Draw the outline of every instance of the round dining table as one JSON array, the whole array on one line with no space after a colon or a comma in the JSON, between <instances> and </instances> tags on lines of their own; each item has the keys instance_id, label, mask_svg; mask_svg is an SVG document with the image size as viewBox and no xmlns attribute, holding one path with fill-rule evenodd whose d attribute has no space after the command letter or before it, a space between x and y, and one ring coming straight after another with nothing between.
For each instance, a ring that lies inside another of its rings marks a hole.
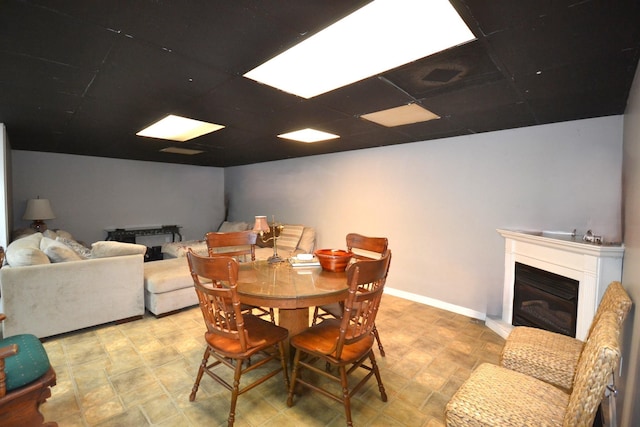
<instances>
[{"instance_id":1,"label":"round dining table","mask_svg":"<svg viewBox=\"0 0 640 427\"><path fill-rule=\"evenodd\" d=\"M314 267L293 267L288 261L271 264L264 260L241 263L239 268L237 289L239 297L242 303L264 307L278 308L278 324L288 330L290 337L306 329L309 325L309 307L333 303L344 300L348 293L347 277L345 272L328 272L318 266Z\"/></svg>"}]
</instances>

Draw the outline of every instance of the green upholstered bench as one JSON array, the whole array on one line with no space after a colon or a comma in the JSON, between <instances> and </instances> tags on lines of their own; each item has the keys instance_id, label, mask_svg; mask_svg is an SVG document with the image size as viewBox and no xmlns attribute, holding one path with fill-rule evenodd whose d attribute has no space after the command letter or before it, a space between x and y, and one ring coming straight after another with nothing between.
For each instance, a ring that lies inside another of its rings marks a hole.
<instances>
[{"instance_id":1,"label":"green upholstered bench","mask_svg":"<svg viewBox=\"0 0 640 427\"><path fill-rule=\"evenodd\" d=\"M43 424L44 418L39 411L39 407L51 394L50 387L56 384L56 376L43 346L36 336L29 334L22 334L0 339L0 426L34 426L38 425L56 426L56 423ZM4 320L5 315L0 313L0 320Z\"/></svg>"}]
</instances>

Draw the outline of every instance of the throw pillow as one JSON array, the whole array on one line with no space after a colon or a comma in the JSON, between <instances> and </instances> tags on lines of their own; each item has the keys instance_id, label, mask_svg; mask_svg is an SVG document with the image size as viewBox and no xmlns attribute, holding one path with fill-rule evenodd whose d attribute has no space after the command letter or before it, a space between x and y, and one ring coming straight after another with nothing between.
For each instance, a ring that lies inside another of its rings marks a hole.
<instances>
[{"instance_id":1,"label":"throw pillow","mask_svg":"<svg viewBox=\"0 0 640 427\"><path fill-rule=\"evenodd\" d=\"M7 249L14 248L31 248L40 249L40 241L44 235L39 232L33 234L27 235L18 239L13 241L8 247Z\"/></svg>"},{"instance_id":2,"label":"throw pillow","mask_svg":"<svg viewBox=\"0 0 640 427\"><path fill-rule=\"evenodd\" d=\"M43 237L40 243L40 249L46 254L50 261L54 263L70 261L78 261L83 259L71 249L62 243L47 237Z\"/></svg>"},{"instance_id":3,"label":"throw pillow","mask_svg":"<svg viewBox=\"0 0 640 427\"><path fill-rule=\"evenodd\" d=\"M248 229L249 225L247 222L232 222L224 221L217 231L222 232L231 232L244 231Z\"/></svg>"},{"instance_id":4,"label":"throw pillow","mask_svg":"<svg viewBox=\"0 0 640 427\"><path fill-rule=\"evenodd\" d=\"M57 236L56 240L68 247L72 250L83 259L88 259L92 257L92 253L90 248L88 248L80 243L63 237Z\"/></svg>"},{"instance_id":5,"label":"throw pillow","mask_svg":"<svg viewBox=\"0 0 640 427\"><path fill-rule=\"evenodd\" d=\"M49 258L40 249L40 242L43 236L41 232L37 232L18 239L9 244L6 251L6 262L12 267L46 264L50 263Z\"/></svg>"},{"instance_id":6,"label":"throw pillow","mask_svg":"<svg viewBox=\"0 0 640 427\"><path fill-rule=\"evenodd\" d=\"M313 253L315 245L315 229L311 227L304 227L302 235L296 249L300 249L304 253Z\"/></svg>"},{"instance_id":7,"label":"throw pillow","mask_svg":"<svg viewBox=\"0 0 640 427\"><path fill-rule=\"evenodd\" d=\"M58 235L56 231L48 229L43 232L43 237L47 237L47 238L55 240L56 239Z\"/></svg>"},{"instance_id":8,"label":"throw pillow","mask_svg":"<svg viewBox=\"0 0 640 427\"><path fill-rule=\"evenodd\" d=\"M282 250L283 256L296 250L297 247L302 235L304 227L303 225L284 225L284 227L277 242L279 250Z\"/></svg>"},{"instance_id":9,"label":"throw pillow","mask_svg":"<svg viewBox=\"0 0 640 427\"><path fill-rule=\"evenodd\" d=\"M144 255L147 250L146 246L139 244L128 243L113 241L99 241L92 244L92 258L101 258L117 256L131 255L140 254Z\"/></svg>"},{"instance_id":10,"label":"throw pillow","mask_svg":"<svg viewBox=\"0 0 640 427\"><path fill-rule=\"evenodd\" d=\"M8 249L6 253L7 262L11 267L30 266L32 265L49 264L50 261L47 255L39 249L35 248L19 248Z\"/></svg>"},{"instance_id":11,"label":"throw pillow","mask_svg":"<svg viewBox=\"0 0 640 427\"><path fill-rule=\"evenodd\" d=\"M60 237L71 240L76 241L75 237L70 233L64 230L58 229L56 231L55 229L56 235L56 237Z\"/></svg>"},{"instance_id":12,"label":"throw pillow","mask_svg":"<svg viewBox=\"0 0 640 427\"><path fill-rule=\"evenodd\" d=\"M12 241L14 241L33 234L37 233L34 229L30 228L23 228L19 229L13 230L12 235Z\"/></svg>"}]
</instances>

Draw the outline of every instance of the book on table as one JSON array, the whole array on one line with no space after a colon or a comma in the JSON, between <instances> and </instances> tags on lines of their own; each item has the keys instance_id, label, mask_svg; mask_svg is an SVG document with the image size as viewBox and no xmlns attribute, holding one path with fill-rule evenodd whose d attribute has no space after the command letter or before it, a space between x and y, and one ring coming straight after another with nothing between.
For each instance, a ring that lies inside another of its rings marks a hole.
<instances>
[{"instance_id":1,"label":"book on table","mask_svg":"<svg viewBox=\"0 0 640 427\"><path fill-rule=\"evenodd\" d=\"M294 267L319 267L320 263L316 256L308 260L306 259L303 260L296 257L293 257L289 258L289 263Z\"/></svg>"}]
</instances>

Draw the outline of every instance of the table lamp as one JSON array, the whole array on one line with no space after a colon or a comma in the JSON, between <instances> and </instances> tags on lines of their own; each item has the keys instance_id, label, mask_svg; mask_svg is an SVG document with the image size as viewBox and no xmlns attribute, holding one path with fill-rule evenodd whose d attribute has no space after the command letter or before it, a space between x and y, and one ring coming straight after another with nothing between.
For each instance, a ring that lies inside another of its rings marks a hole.
<instances>
[{"instance_id":1,"label":"table lamp","mask_svg":"<svg viewBox=\"0 0 640 427\"><path fill-rule=\"evenodd\" d=\"M271 227L268 225L267 221L266 216L255 216L255 221L253 231L259 234L261 241L265 243L273 239L273 246L274 252L273 256L268 258L268 263L276 263L284 261L277 253L277 240L283 228L283 225L276 224L275 220L275 216L272 217L273 223ZM269 233L271 230L271 236L266 238L265 237L265 233Z\"/></svg>"},{"instance_id":2,"label":"table lamp","mask_svg":"<svg viewBox=\"0 0 640 427\"><path fill-rule=\"evenodd\" d=\"M32 199L28 200L25 212L22 219L29 220L34 220L29 227L39 232L47 231L47 226L43 220L47 220L56 218L52 210L50 202L48 199L40 199L39 197L36 199Z\"/></svg>"}]
</instances>

